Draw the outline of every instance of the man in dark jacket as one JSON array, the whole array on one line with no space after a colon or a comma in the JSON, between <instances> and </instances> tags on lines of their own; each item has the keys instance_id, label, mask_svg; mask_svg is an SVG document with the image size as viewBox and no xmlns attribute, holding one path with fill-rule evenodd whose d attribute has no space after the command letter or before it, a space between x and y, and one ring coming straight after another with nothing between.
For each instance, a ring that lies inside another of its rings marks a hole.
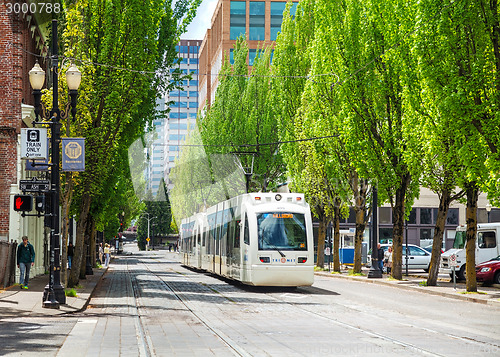
<instances>
[{"instance_id":1,"label":"man in dark jacket","mask_svg":"<svg viewBox=\"0 0 500 357\"><path fill-rule=\"evenodd\" d=\"M34 265L35 256L35 252L33 247L28 241L28 237L23 235L22 239L23 243L18 246L17 253L17 265L20 270L20 285L22 289L28 289L28 285L30 268Z\"/></svg>"},{"instance_id":2,"label":"man in dark jacket","mask_svg":"<svg viewBox=\"0 0 500 357\"><path fill-rule=\"evenodd\" d=\"M383 248L381 248L381 244L379 243L377 244L378 258L378 262L380 271L383 273L384 269L383 268L384 253L385 253Z\"/></svg>"}]
</instances>

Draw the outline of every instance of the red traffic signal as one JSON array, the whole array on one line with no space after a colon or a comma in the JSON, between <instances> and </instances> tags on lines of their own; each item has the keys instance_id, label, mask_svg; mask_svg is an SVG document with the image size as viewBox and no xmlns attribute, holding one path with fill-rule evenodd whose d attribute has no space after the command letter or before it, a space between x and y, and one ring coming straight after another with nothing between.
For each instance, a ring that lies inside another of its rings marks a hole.
<instances>
[{"instance_id":1,"label":"red traffic signal","mask_svg":"<svg viewBox=\"0 0 500 357\"><path fill-rule=\"evenodd\" d=\"M31 211L33 207L33 197L30 195L15 195L14 198L14 211Z\"/></svg>"}]
</instances>

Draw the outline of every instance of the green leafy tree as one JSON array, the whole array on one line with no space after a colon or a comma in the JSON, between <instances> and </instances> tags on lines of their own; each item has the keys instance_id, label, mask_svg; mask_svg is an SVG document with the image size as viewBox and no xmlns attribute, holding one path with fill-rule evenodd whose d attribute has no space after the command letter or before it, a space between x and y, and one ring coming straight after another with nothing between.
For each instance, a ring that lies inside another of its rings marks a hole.
<instances>
[{"instance_id":1,"label":"green leafy tree","mask_svg":"<svg viewBox=\"0 0 500 357\"><path fill-rule=\"evenodd\" d=\"M496 151L498 140L498 116L493 108L498 94L495 89L498 84L498 70L497 34L498 12L495 4L477 0L470 3L426 0L418 4L419 16L423 24L417 31L416 51L419 56L425 93L449 134L443 146L448 147L450 142L454 144L447 157L443 158L456 165L450 168L456 176L457 185L465 192L467 199L466 222L467 220L466 273L468 291L477 291L475 272L475 253L477 197L480 189L486 189L492 197L497 197L497 191L493 189L498 169L498 155Z\"/></svg>"},{"instance_id":2,"label":"green leafy tree","mask_svg":"<svg viewBox=\"0 0 500 357\"><path fill-rule=\"evenodd\" d=\"M180 35L193 17L200 0L182 1L176 3L154 0L147 3L135 0L113 3L96 0L85 0L74 3L68 2L65 12L64 43L64 53L66 57L74 58L83 73L82 85L79 92L78 121L72 128L72 134L86 138L86 171L74 178L74 191L72 204L78 217L74 262L75 266L81 266L85 251L84 240L94 235L97 219L107 205L101 205L100 200L104 201L111 194L110 190L120 180L130 180L129 170L119 170L121 162L127 162L127 149L144 131L155 115L156 96L161 92L174 87L180 76L174 74L173 83L169 81L168 71L176 59L175 46ZM73 269L67 286L76 286L79 278L78 269Z\"/></svg>"}]
</instances>

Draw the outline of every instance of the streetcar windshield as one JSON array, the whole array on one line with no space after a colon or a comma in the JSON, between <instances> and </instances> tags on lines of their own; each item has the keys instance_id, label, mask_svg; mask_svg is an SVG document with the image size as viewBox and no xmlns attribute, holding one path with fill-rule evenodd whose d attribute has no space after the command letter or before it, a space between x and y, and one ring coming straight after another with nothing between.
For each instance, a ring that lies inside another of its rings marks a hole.
<instances>
[{"instance_id":1,"label":"streetcar windshield","mask_svg":"<svg viewBox=\"0 0 500 357\"><path fill-rule=\"evenodd\" d=\"M306 231L304 214L277 212L271 212L267 213L262 213L257 215L258 231L258 250L307 250Z\"/></svg>"}]
</instances>

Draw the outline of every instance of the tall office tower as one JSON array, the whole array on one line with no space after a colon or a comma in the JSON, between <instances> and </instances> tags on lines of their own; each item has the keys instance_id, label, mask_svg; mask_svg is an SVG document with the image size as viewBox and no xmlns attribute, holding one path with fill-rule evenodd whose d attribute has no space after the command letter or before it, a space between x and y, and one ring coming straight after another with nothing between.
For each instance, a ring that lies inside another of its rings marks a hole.
<instances>
[{"instance_id":1,"label":"tall office tower","mask_svg":"<svg viewBox=\"0 0 500 357\"><path fill-rule=\"evenodd\" d=\"M182 84L182 90L174 90L166 94L166 103L173 102L169 105L170 109L168 117L164 124L164 160L163 164L165 181L169 190L172 188L173 184L169 174L172 168L175 164L174 161L180 152L180 147L188 131L189 127L194 127L196 123L196 118L199 106L198 95L198 84L199 64L198 57L201 40L180 40L177 49L179 59L179 63L177 67L170 70L180 69L183 74L191 74L191 80L184 80Z\"/></svg>"},{"instance_id":2,"label":"tall office tower","mask_svg":"<svg viewBox=\"0 0 500 357\"><path fill-rule=\"evenodd\" d=\"M266 0L262 1L246 0L241 1L233 0L219 0L212 17L211 28L207 32L200 48L200 67L199 98L200 110L210 105L215 97L215 92L219 82L218 75L221 69L223 60L226 55L232 60L232 52L236 39L243 34L248 41L249 53L248 66L252 65L258 50L270 45L273 46L281 27L283 16L287 1L281 0ZM292 2L291 15L295 14L297 2Z\"/></svg>"},{"instance_id":3,"label":"tall office tower","mask_svg":"<svg viewBox=\"0 0 500 357\"><path fill-rule=\"evenodd\" d=\"M158 117L153 122L154 130L151 134L151 145L146 149L147 151L148 165L146 166L145 177L147 185L145 190L150 190L155 197L157 194L161 180L164 176L165 166L164 167L165 149L164 139L165 133L165 126L166 118ZM159 98L156 103L157 105L157 110L163 112L165 109L165 98Z\"/></svg>"}]
</instances>

